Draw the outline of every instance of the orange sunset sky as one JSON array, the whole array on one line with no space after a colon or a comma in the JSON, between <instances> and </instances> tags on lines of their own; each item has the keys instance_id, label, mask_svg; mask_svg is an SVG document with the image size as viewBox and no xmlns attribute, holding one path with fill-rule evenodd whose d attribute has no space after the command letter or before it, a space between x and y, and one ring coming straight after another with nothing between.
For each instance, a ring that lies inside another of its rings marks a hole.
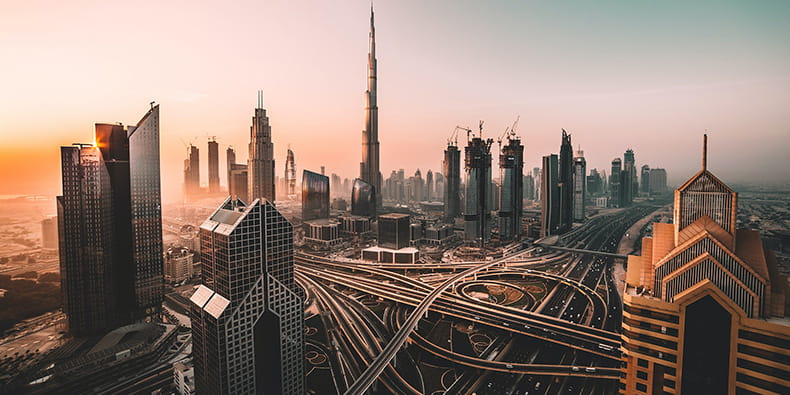
<instances>
[{"instance_id":1,"label":"orange sunset sky","mask_svg":"<svg viewBox=\"0 0 790 395\"><path fill-rule=\"evenodd\" d=\"M790 1L601 2L419 1L375 1L378 63L381 171L385 179L393 169L440 171L443 146L456 124L475 128L479 119L485 120L485 135L496 137L520 114L519 131L525 145L525 169L539 166L541 156L559 151L561 127L567 129L586 154L589 168L608 169L611 160L629 148L635 149L637 166L666 167L672 184L687 179L699 166L701 135L709 130L709 167L727 183L788 184L790 172ZM353 179L359 168L368 39L369 1L68 1L3 1L0 10L0 195L60 193L59 146L92 141L94 122L136 123L154 99L161 107L161 140L163 200L174 201L180 197L186 141L201 148L202 182L206 184L206 136L216 136L220 144L221 183L225 185L225 148L234 146L241 161L245 159L257 89L263 89L274 136L277 172L281 177L288 144L295 152L298 171L326 166L328 172Z\"/></svg>"}]
</instances>

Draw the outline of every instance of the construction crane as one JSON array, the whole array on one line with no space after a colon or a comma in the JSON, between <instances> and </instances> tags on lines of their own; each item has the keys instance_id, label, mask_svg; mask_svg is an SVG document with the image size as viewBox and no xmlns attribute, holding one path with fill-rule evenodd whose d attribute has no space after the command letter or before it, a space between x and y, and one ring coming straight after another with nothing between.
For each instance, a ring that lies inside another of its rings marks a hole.
<instances>
[{"instance_id":1,"label":"construction crane","mask_svg":"<svg viewBox=\"0 0 790 395\"><path fill-rule=\"evenodd\" d=\"M501 151L501 146L503 139L507 137L509 140L512 136L516 135L515 131L519 121L520 117L518 115L512 126L506 127L505 131L503 133L497 140L498 145Z\"/></svg>"},{"instance_id":2,"label":"construction crane","mask_svg":"<svg viewBox=\"0 0 790 395\"><path fill-rule=\"evenodd\" d=\"M472 130L467 127L462 127L457 125L454 129L447 141L448 141L448 145L453 145L457 146L458 140L458 130L462 130L467 132L467 141L469 138L469 136L472 132Z\"/></svg>"}]
</instances>

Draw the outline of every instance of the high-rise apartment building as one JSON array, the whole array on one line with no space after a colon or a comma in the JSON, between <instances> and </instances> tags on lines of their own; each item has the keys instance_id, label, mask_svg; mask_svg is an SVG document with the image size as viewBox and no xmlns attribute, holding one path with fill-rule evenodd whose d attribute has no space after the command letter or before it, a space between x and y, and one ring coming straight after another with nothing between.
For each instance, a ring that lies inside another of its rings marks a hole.
<instances>
[{"instance_id":1,"label":"high-rise apartment building","mask_svg":"<svg viewBox=\"0 0 790 395\"><path fill-rule=\"evenodd\" d=\"M461 214L460 207L461 207L460 198L460 152L458 148L455 144L451 143L447 147L444 152L443 169L444 176L446 180L444 191L444 222L453 222L455 218Z\"/></svg>"},{"instance_id":2,"label":"high-rise apartment building","mask_svg":"<svg viewBox=\"0 0 790 395\"><path fill-rule=\"evenodd\" d=\"M329 177L307 170L303 170L302 185L302 219L305 221L316 219L329 218L329 202L330 190Z\"/></svg>"},{"instance_id":3,"label":"high-rise apartment building","mask_svg":"<svg viewBox=\"0 0 790 395\"><path fill-rule=\"evenodd\" d=\"M434 179L433 172L429 169L426 174L425 182L424 195L424 201L432 201L434 196Z\"/></svg>"},{"instance_id":4,"label":"high-rise apartment building","mask_svg":"<svg viewBox=\"0 0 790 395\"><path fill-rule=\"evenodd\" d=\"M96 124L95 145L81 144L61 148L63 195L57 197L61 284L69 331L75 335L94 335L121 325L156 315L160 311L163 294L163 276L160 178L159 173L159 106L153 106L135 126L124 127L120 124Z\"/></svg>"},{"instance_id":5,"label":"high-rise apartment building","mask_svg":"<svg viewBox=\"0 0 790 395\"><path fill-rule=\"evenodd\" d=\"M535 198L536 202L541 200L541 192L542 184L541 180L542 168L540 167L533 167L532 173L534 184Z\"/></svg>"},{"instance_id":6,"label":"high-rise apartment building","mask_svg":"<svg viewBox=\"0 0 790 395\"><path fill-rule=\"evenodd\" d=\"M286 184L286 193L288 197L292 199L296 197L296 175L295 160L293 151L288 147L286 160L285 165L285 173L284 177ZM328 185L327 188L328 191Z\"/></svg>"},{"instance_id":7,"label":"high-rise apartment building","mask_svg":"<svg viewBox=\"0 0 790 395\"><path fill-rule=\"evenodd\" d=\"M610 198L609 200L610 206L614 208L621 207L622 199L621 181L622 179L622 160L619 158L614 158L611 163L611 172L609 184Z\"/></svg>"},{"instance_id":8,"label":"high-rise apartment building","mask_svg":"<svg viewBox=\"0 0 790 395\"><path fill-rule=\"evenodd\" d=\"M559 207L558 168L558 157L555 153L543 157L542 161L541 186L541 237L557 234L559 230L559 224L560 218Z\"/></svg>"},{"instance_id":9,"label":"high-rise apartment building","mask_svg":"<svg viewBox=\"0 0 790 395\"><path fill-rule=\"evenodd\" d=\"M360 164L360 174L359 178L374 187L377 208L381 206L382 197L381 194L381 178L379 158L378 121L377 92L377 65L375 41L374 12L371 5L367 84L367 89L365 93L366 100L365 115L365 128L362 133L362 160Z\"/></svg>"},{"instance_id":10,"label":"high-rise apartment building","mask_svg":"<svg viewBox=\"0 0 790 395\"><path fill-rule=\"evenodd\" d=\"M641 256L629 256L626 279L628 286L624 295L623 342L623 360L620 393L627 394L679 393L686 394L739 394L743 393L786 394L790 389L787 373L790 369L790 327L784 319L774 322L773 317L785 317L788 280L778 273L775 254L764 247L758 230L736 229L737 194L707 170L707 155L704 143L702 169L675 191L673 224L654 223L652 237L643 237Z\"/></svg>"},{"instance_id":11,"label":"high-rise apartment building","mask_svg":"<svg viewBox=\"0 0 790 395\"><path fill-rule=\"evenodd\" d=\"M582 150L578 150L574 159L573 190L573 220L576 222L583 222L585 219L585 204L587 193L586 161Z\"/></svg>"},{"instance_id":12,"label":"high-rise apartment building","mask_svg":"<svg viewBox=\"0 0 790 395\"><path fill-rule=\"evenodd\" d=\"M245 199L249 199L249 192L248 185L249 187L248 164L231 164L229 180L229 194L232 198L244 200Z\"/></svg>"},{"instance_id":13,"label":"high-rise apartment building","mask_svg":"<svg viewBox=\"0 0 790 395\"><path fill-rule=\"evenodd\" d=\"M188 157L184 163L184 192L186 196L196 196L200 191L200 181L199 150L196 146L190 145L188 147Z\"/></svg>"},{"instance_id":14,"label":"high-rise apartment building","mask_svg":"<svg viewBox=\"0 0 790 395\"><path fill-rule=\"evenodd\" d=\"M231 176L231 172L234 164L236 164L236 155L235 151L233 147L228 147L226 151L226 166L227 176L226 180L228 187L228 191L230 191Z\"/></svg>"},{"instance_id":15,"label":"high-rise apartment building","mask_svg":"<svg viewBox=\"0 0 790 395\"><path fill-rule=\"evenodd\" d=\"M574 168L572 144L571 143L571 136L563 128L562 133L562 142L560 148L558 175L559 205L559 214L558 233L564 233L570 229L573 221L573 174Z\"/></svg>"},{"instance_id":16,"label":"high-rise apartment building","mask_svg":"<svg viewBox=\"0 0 790 395\"><path fill-rule=\"evenodd\" d=\"M587 177L587 186L586 190L588 195L593 197L598 196L603 193L603 184L602 177L598 171L599 170L595 169L591 169L590 173Z\"/></svg>"},{"instance_id":17,"label":"high-rise apartment building","mask_svg":"<svg viewBox=\"0 0 790 395\"><path fill-rule=\"evenodd\" d=\"M219 162L219 144L213 138L208 141L208 185L210 193L217 193L220 191Z\"/></svg>"},{"instance_id":18,"label":"high-rise apartment building","mask_svg":"<svg viewBox=\"0 0 790 395\"><path fill-rule=\"evenodd\" d=\"M264 108L263 97L263 91L258 91L258 104L255 110L250 129L250 135L248 167L248 182L249 198L253 199L262 198L274 203L276 198L275 193L275 163L273 151L272 133L268 117Z\"/></svg>"},{"instance_id":19,"label":"high-rise apartment building","mask_svg":"<svg viewBox=\"0 0 790 395\"><path fill-rule=\"evenodd\" d=\"M499 228L500 238L506 241L520 239L522 231L523 201L523 152L524 148L519 137L511 133L507 138L507 145L503 146L500 154L499 161L501 184L499 198Z\"/></svg>"},{"instance_id":20,"label":"high-rise apartment building","mask_svg":"<svg viewBox=\"0 0 790 395\"><path fill-rule=\"evenodd\" d=\"M635 196L636 196L638 189L637 172L634 153L632 149L627 149L624 154L622 163L623 167L621 172L620 185L621 198L620 207L627 207L631 205Z\"/></svg>"},{"instance_id":21,"label":"high-rise apartment building","mask_svg":"<svg viewBox=\"0 0 790 395\"><path fill-rule=\"evenodd\" d=\"M192 347L197 392L203 394L304 394L304 323L303 292L294 281L293 256L293 227L270 202L256 199L250 204L228 198L200 227L201 256L203 260L202 283L191 297Z\"/></svg>"},{"instance_id":22,"label":"high-rise apartment building","mask_svg":"<svg viewBox=\"0 0 790 395\"><path fill-rule=\"evenodd\" d=\"M53 249L53 250L58 248L58 238L57 217L49 217L41 220L41 227L42 233L41 242L42 248L49 249Z\"/></svg>"},{"instance_id":23,"label":"high-rise apartment building","mask_svg":"<svg viewBox=\"0 0 790 395\"><path fill-rule=\"evenodd\" d=\"M641 167L640 188L640 192L646 196L650 194L650 169L649 165L644 165Z\"/></svg>"},{"instance_id":24,"label":"high-rise apartment building","mask_svg":"<svg viewBox=\"0 0 790 395\"><path fill-rule=\"evenodd\" d=\"M491 237L491 216L489 199L491 198L491 164L492 160L490 149L493 139L482 140L482 137L473 137L465 148L466 195L465 193L464 230L467 239L476 241L482 246Z\"/></svg>"}]
</instances>

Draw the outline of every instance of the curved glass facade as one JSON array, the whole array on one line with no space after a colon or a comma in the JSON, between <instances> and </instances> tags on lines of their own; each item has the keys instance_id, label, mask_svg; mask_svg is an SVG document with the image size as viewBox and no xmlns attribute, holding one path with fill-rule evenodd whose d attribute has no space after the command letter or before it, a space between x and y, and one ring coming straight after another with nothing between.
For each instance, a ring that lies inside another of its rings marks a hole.
<instances>
[{"instance_id":1,"label":"curved glass facade","mask_svg":"<svg viewBox=\"0 0 790 395\"><path fill-rule=\"evenodd\" d=\"M376 216L376 192L374 186L360 179L355 179L352 189L352 208L351 210L353 215L368 216Z\"/></svg>"},{"instance_id":2,"label":"curved glass facade","mask_svg":"<svg viewBox=\"0 0 790 395\"><path fill-rule=\"evenodd\" d=\"M302 180L302 219L305 221L329 217L329 196L330 192L329 179L327 176L310 171L304 169Z\"/></svg>"}]
</instances>

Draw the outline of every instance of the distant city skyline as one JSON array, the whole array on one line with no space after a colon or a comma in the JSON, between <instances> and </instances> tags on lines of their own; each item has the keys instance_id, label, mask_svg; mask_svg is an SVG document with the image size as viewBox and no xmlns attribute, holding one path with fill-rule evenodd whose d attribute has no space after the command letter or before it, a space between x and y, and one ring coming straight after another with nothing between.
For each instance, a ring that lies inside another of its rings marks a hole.
<instances>
[{"instance_id":1,"label":"distant city skyline","mask_svg":"<svg viewBox=\"0 0 790 395\"><path fill-rule=\"evenodd\" d=\"M790 99L789 2L704 2L649 5L597 3L529 4L450 2L376 2L379 122L382 175L398 168L440 171L445 144L455 125L474 127L484 119L485 136L497 138L518 115L526 169L540 166L542 156L559 151L556 136L564 127L585 153L588 169L608 170L612 159L633 148L637 164L667 169L670 184L676 185L694 173L698 161L694 141L707 129L712 138L710 166L727 183L777 184L790 182L790 158L783 152L790 144L790 124L785 108ZM276 174L282 174L289 143L299 160L297 171L321 169L352 179L359 174L359 133L363 129L369 22L369 3L274 2L227 5L221 4L157 4L157 14L137 4L13 4L0 15L0 47L13 55L0 66L0 162L1 194L57 194L61 189L58 146L92 141L93 123L118 121L145 109L152 100L162 105L161 133L163 201L180 200L186 142L204 148L209 136L217 136L220 152L234 145L238 163L246 163L250 109L255 107L254 90L263 89L275 148ZM207 150L201 149L201 183L207 185ZM225 162L220 160L220 174L226 174ZM271 23L259 24L261 14ZM39 13L43 5L54 12Z\"/></svg>"}]
</instances>

